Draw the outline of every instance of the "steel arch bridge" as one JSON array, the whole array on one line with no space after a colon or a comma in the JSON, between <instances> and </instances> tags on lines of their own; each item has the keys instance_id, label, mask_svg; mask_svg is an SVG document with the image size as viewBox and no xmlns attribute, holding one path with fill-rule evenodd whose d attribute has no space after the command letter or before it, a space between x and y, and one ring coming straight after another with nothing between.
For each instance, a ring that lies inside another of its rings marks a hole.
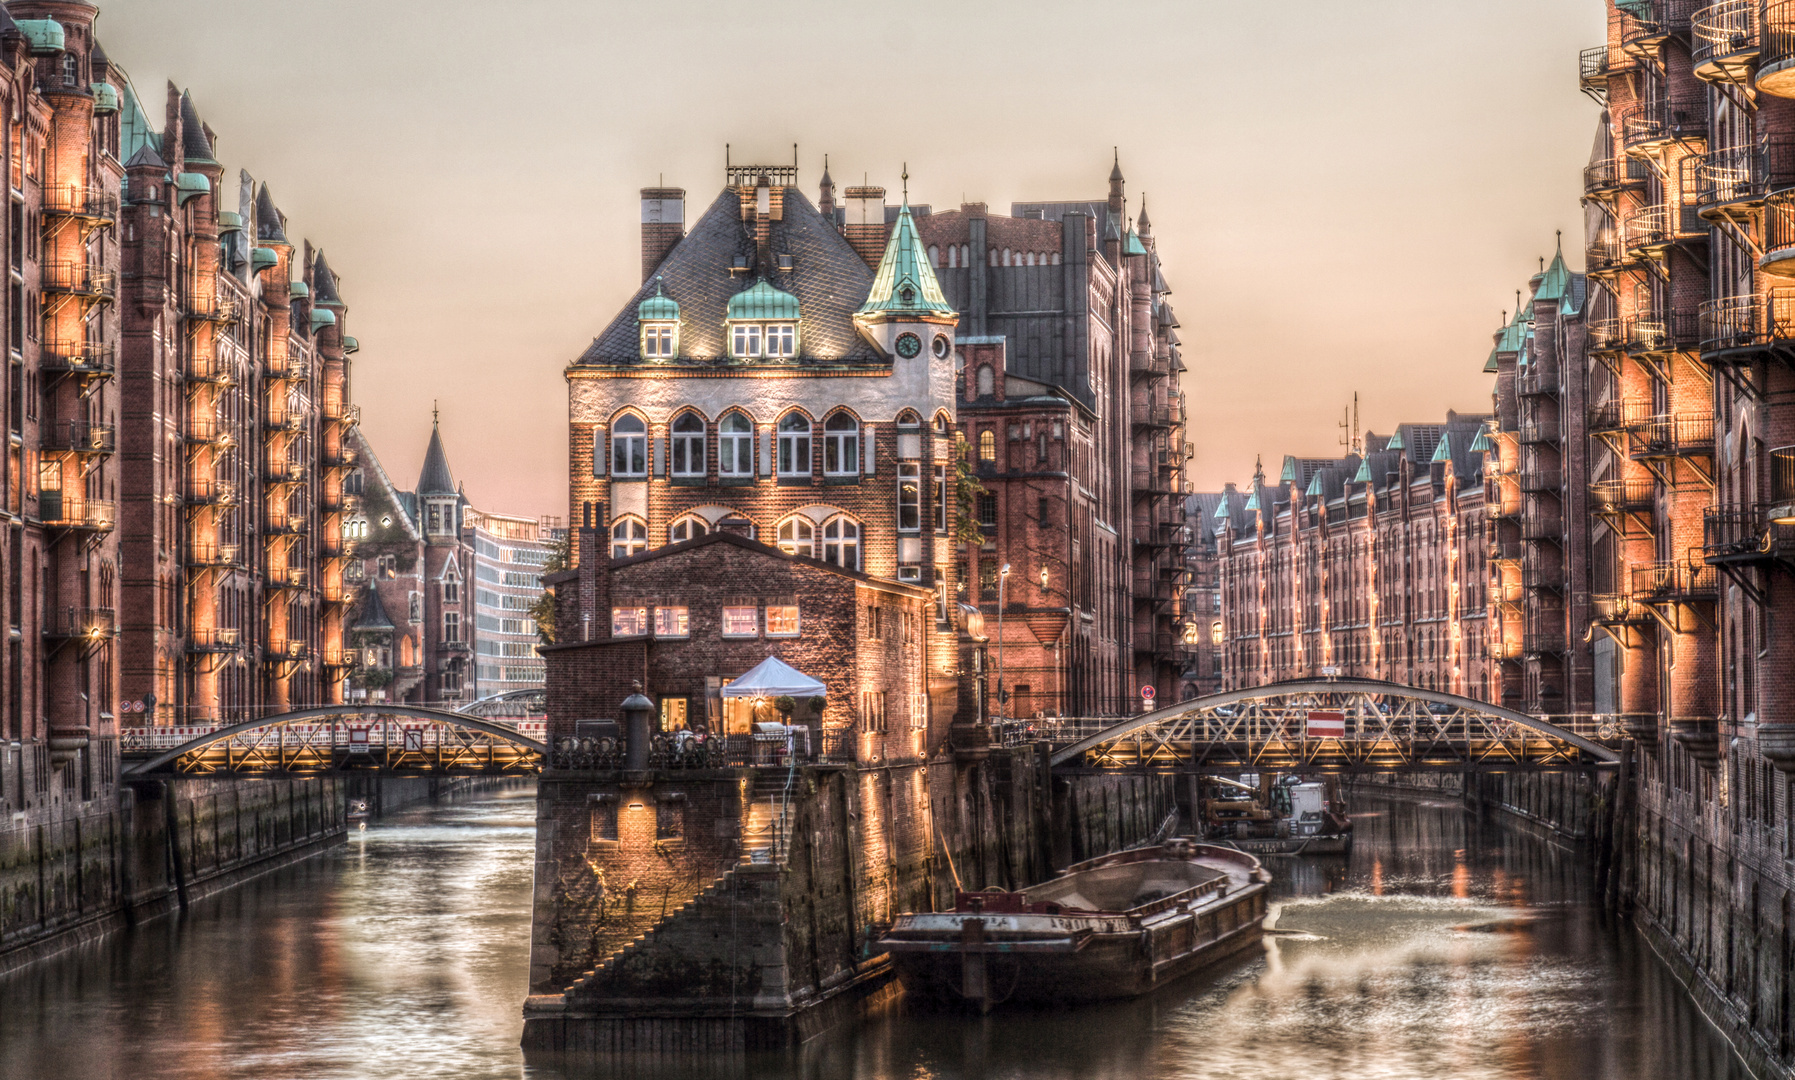
<instances>
[{"instance_id":1,"label":"steel arch bridge","mask_svg":"<svg viewBox=\"0 0 1795 1080\"><path fill-rule=\"evenodd\" d=\"M469 713L389 704L359 706L335 705L286 712L197 732L171 746L157 745L186 735L156 737L157 728L125 737L126 777L142 776L167 769L179 774L304 775L338 771L380 771L399 774L528 775L538 772L548 746L513 726Z\"/></svg>"},{"instance_id":2,"label":"steel arch bridge","mask_svg":"<svg viewBox=\"0 0 1795 1080\"><path fill-rule=\"evenodd\" d=\"M1062 720L1048 731L1053 766L1101 769L1165 769L1177 771L1534 771L1584 769L1617 764L1623 734L1616 718L1584 717L1557 723L1465 697L1376 680L1324 679L1285 682L1216 694L1124 720ZM1312 733L1321 726L1340 735Z\"/></svg>"}]
</instances>

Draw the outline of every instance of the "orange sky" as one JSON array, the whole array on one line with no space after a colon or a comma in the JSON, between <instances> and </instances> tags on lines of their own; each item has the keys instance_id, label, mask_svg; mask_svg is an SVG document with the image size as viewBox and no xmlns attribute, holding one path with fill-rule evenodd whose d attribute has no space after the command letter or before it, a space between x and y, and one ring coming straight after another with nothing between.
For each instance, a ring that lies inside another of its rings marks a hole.
<instances>
[{"instance_id":1,"label":"orange sky","mask_svg":"<svg viewBox=\"0 0 1795 1080\"><path fill-rule=\"evenodd\" d=\"M101 6L100 38L158 117L167 78L191 89L226 164L268 180L297 237L327 250L362 345L352 375L366 430L396 480L415 480L437 400L452 465L476 505L495 512L563 514L566 472L564 367L609 320L639 281L637 189L663 178L704 206L721 186L724 143L741 159L787 160L797 141L808 193L828 152L839 185L870 178L895 190L906 160L916 203L1102 198L1112 145L1119 145L1133 203L1145 192L1182 327L1198 489L1250 476L1254 454L1334 454L1341 407L1358 389L1368 430L1489 407L1488 337L1560 227L1581 266L1577 197L1597 112L1575 89L1576 51L1602 39L1600 0L1378 0L1215 3L1211 0L922 0L876 9L821 0L469 3L459 0L122 0Z\"/></svg>"}]
</instances>

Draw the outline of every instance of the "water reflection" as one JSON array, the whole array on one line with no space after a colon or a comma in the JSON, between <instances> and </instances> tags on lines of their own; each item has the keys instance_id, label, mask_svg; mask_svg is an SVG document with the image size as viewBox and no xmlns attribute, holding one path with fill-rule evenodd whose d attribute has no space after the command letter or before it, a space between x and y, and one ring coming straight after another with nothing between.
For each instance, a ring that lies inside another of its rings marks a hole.
<instances>
[{"instance_id":1,"label":"water reflection","mask_svg":"<svg viewBox=\"0 0 1795 1080\"><path fill-rule=\"evenodd\" d=\"M1474 1080L1746 1080L1718 1040L1632 933L1605 925L1586 904L1588 885L1577 857L1536 840L1468 823L1455 805L1363 805L1353 860L1274 860L1278 931L1262 955L1134 1002L1070 1011L973 1018L909 1003L817 1041L796 1057L616 1071L545 1059L525 1063L517 1047L526 975L533 816L532 792L516 790L379 821L332 855L281 871L202 905L184 920L167 920L0 982L0 1077L63 1080L102 1078L437 1077L551 1080L634 1075L680 1080L715 1076L818 1080L1130 1080L1142 1078L1470 1078Z\"/></svg>"}]
</instances>

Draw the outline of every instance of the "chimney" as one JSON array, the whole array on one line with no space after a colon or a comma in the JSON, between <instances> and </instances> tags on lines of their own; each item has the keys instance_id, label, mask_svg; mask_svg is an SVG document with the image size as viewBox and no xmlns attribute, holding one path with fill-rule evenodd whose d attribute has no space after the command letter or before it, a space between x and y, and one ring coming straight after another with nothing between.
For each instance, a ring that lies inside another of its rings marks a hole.
<instances>
[{"instance_id":1,"label":"chimney","mask_svg":"<svg viewBox=\"0 0 1795 1080\"><path fill-rule=\"evenodd\" d=\"M669 252L684 237L684 190L676 188L643 188L641 192L643 282L649 281Z\"/></svg>"},{"instance_id":2,"label":"chimney","mask_svg":"<svg viewBox=\"0 0 1795 1080\"><path fill-rule=\"evenodd\" d=\"M585 525L577 531L576 542L578 604L557 606L561 611L572 615L572 624L565 629L557 627L558 639L568 643L610 638L610 561L607 543L608 529L605 523L605 502L585 503ZM557 588L557 601L562 595Z\"/></svg>"},{"instance_id":3,"label":"chimney","mask_svg":"<svg viewBox=\"0 0 1795 1080\"><path fill-rule=\"evenodd\" d=\"M887 239L887 227L885 215L885 189L877 186L858 186L845 189L845 238L868 265L876 269L882 259Z\"/></svg>"}]
</instances>

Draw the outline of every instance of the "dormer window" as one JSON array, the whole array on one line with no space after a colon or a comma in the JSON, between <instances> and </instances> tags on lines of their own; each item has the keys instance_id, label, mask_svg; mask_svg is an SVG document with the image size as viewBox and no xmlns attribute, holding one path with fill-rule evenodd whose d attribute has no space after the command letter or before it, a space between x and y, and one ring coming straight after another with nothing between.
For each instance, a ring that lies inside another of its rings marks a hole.
<instances>
[{"instance_id":1,"label":"dormer window","mask_svg":"<svg viewBox=\"0 0 1795 1080\"><path fill-rule=\"evenodd\" d=\"M661 360L672 359L678 355L678 334L680 315L679 304L665 294L661 279L657 278L655 295L644 300L638 307L641 356L646 359Z\"/></svg>"},{"instance_id":2,"label":"dormer window","mask_svg":"<svg viewBox=\"0 0 1795 1080\"><path fill-rule=\"evenodd\" d=\"M796 357L800 346L798 335L799 309L797 298L762 280L729 300L727 314L731 357L738 359L772 358L785 359Z\"/></svg>"}]
</instances>

